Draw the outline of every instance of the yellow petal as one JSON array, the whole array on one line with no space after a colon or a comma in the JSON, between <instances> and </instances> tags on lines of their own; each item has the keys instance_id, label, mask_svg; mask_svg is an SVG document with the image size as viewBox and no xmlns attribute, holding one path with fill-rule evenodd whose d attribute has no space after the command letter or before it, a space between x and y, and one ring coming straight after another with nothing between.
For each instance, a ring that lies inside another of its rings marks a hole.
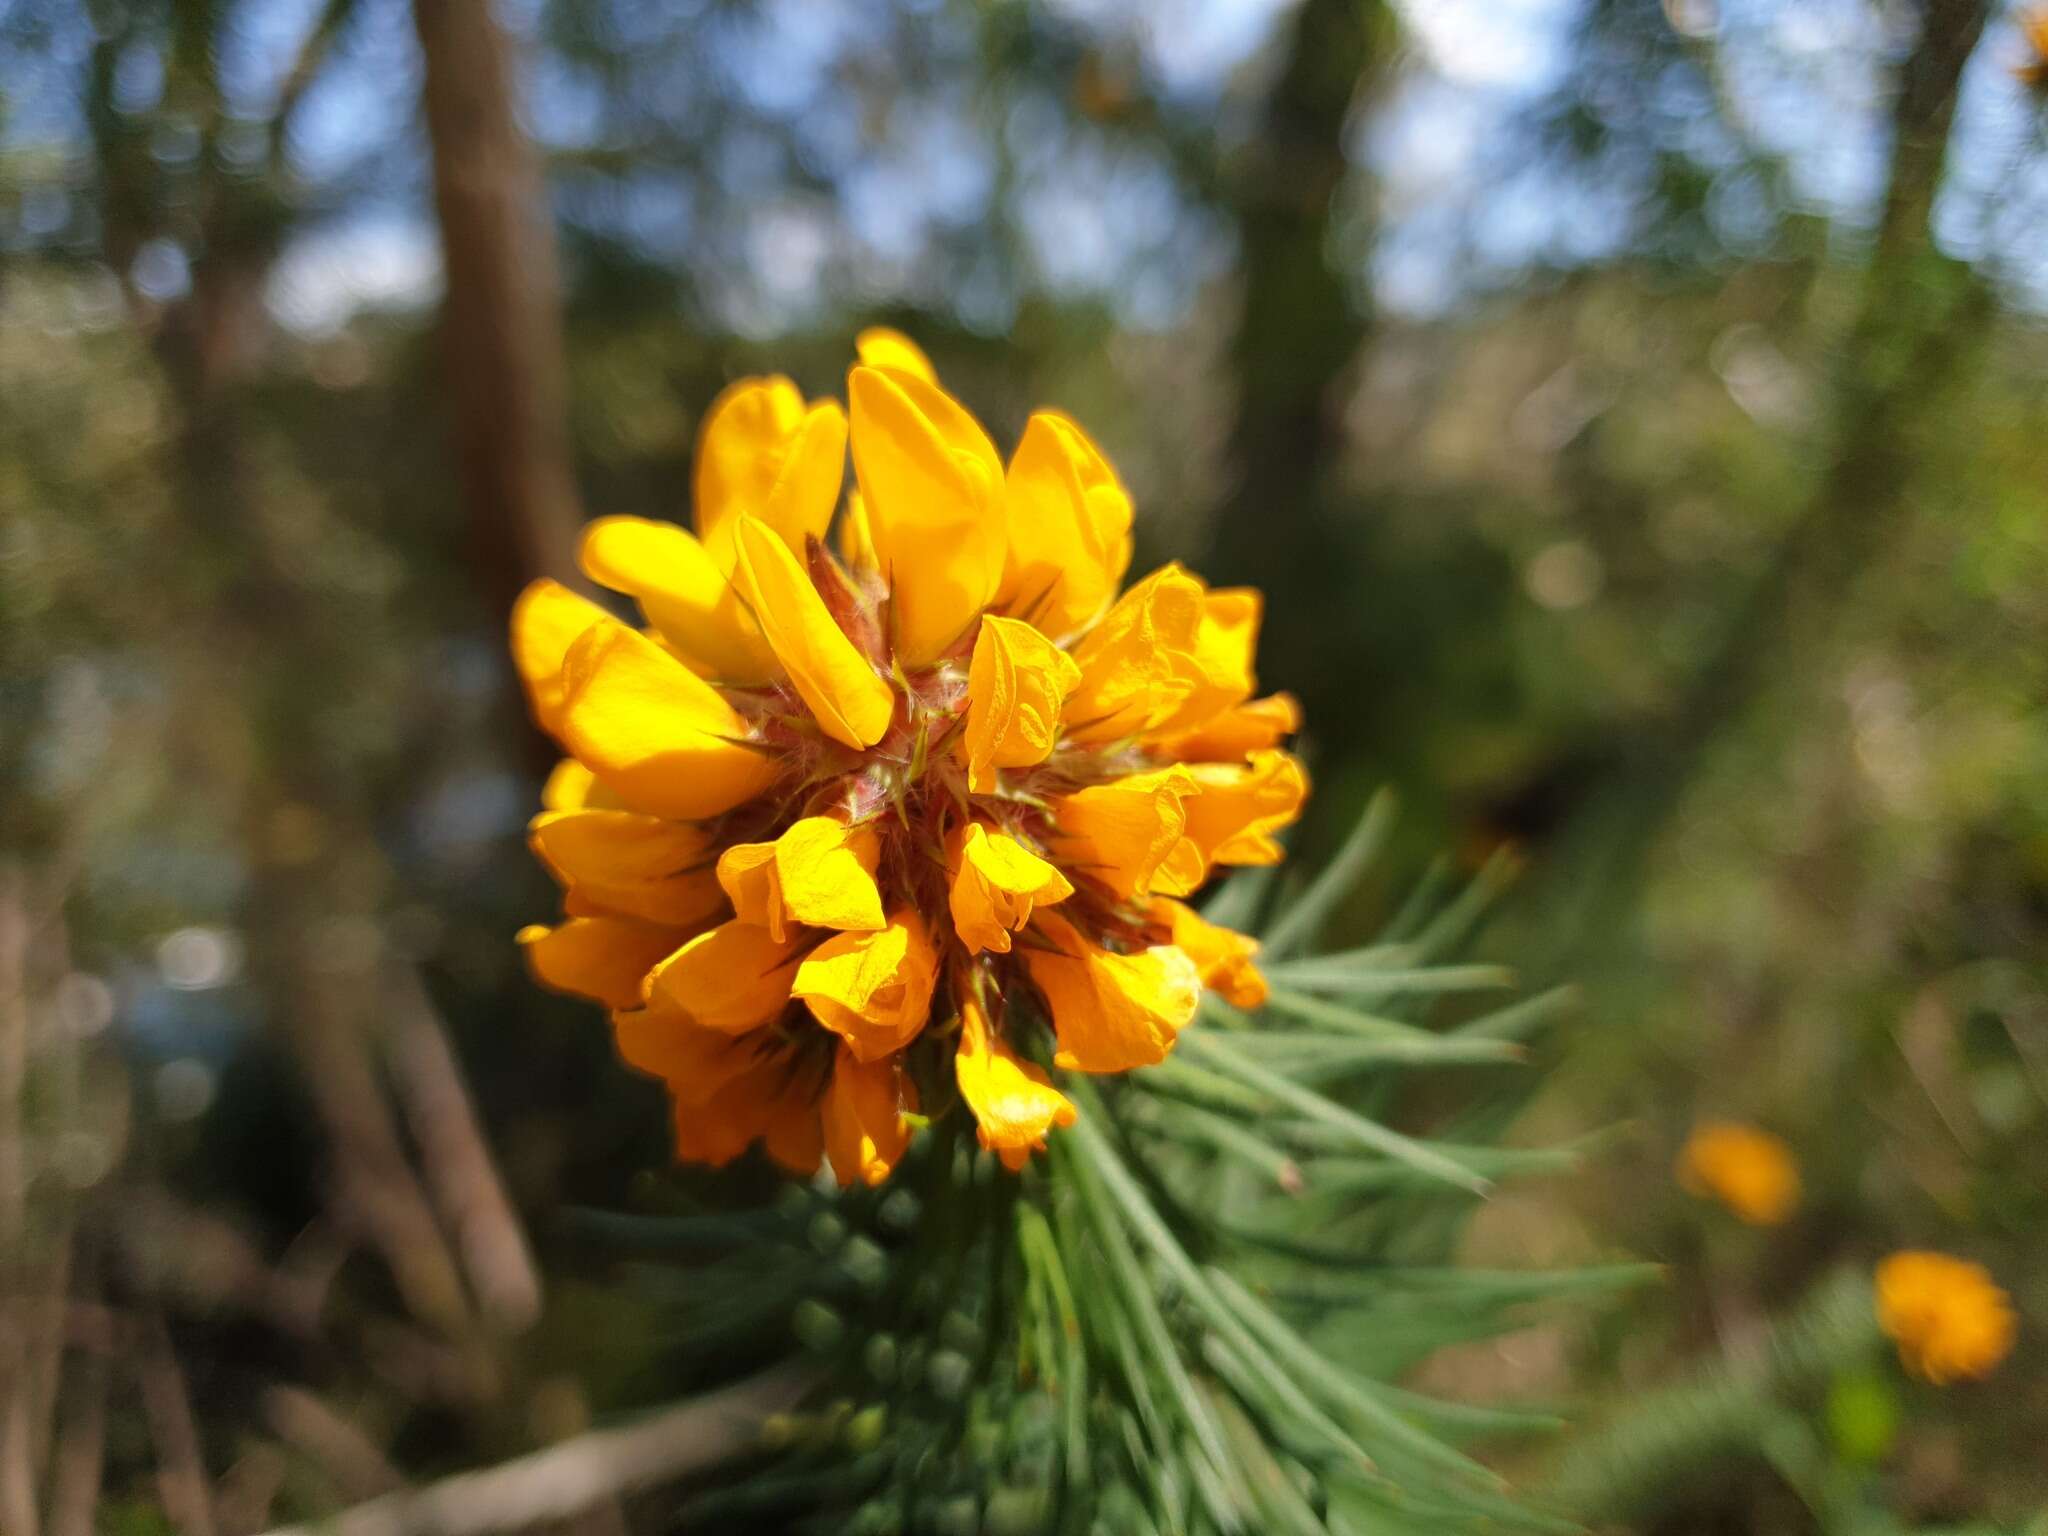
<instances>
[{"instance_id":1,"label":"yellow petal","mask_svg":"<svg viewBox=\"0 0 2048 1536\"><path fill-rule=\"evenodd\" d=\"M1187 731L1202 725L1249 698L1256 688L1254 658L1262 611L1262 596L1253 588L1207 591L1193 654L1188 660L1189 693L1174 714L1159 727L1163 731Z\"/></svg>"},{"instance_id":2,"label":"yellow petal","mask_svg":"<svg viewBox=\"0 0 2048 1536\"><path fill-rule=\"evenodd\" d=\"M587 809L543 813L529 824L529 841L536 854L582 906L672 926L694 926L722 910L725 899L712 866L710 836L699 827L621 810Z\"/></svg>"},{"instance_id":3,"label":"yellow petal","mask_svg":"<svg viewBox=\"0 0 2048 1536\"><path fill-rule=\"evenodd\" d=\"M808 1176L818 1163L818 1116L807 1087L794 1078L783 1062L764 1058L695 1103L673 1089L675 1146L677 1160L721 1167L730 1162L757 1141L765 1142L772 1158L792 1172Z\"/></svg>"},{"instance_id":4,"label":"yellow petal","mask_svg":"<svg viewBox=\"0 0 2048 1536\"><path fill-rule=\"evenodd\" d=\"M1058 830L1049 847L1055 861L1065 869L1090 875L1121 897L1146 896L1163 873L1170 878L1201 874L1200 854L1187 842L1188 802L1195 793L1196 784L1190 769L1176 764L1084 789L1053 802L1053 819Z\"/></svg>"},{"instance_id":5,"label":"yellow petal","mask_svg":"<svg viewBox=\"0 0 2048 1536\"><path fill-rule=\"evenodd\" d=\"M1022 948L1029 974L1046 1001L1057 1037L1056 1066L1089 1073L1118 1073L1162 1061L1197 1008L1202 983L1193 961L1176 947L1156 946L1132 955L1116 955L1091 943L1056 914L1040 914L1034 926L1055 948Z\"/></svg>"},{"instance_id":6,"label":"yellow petal","mask_svg":"<svg viewBox=\"0 0 2048 1536\"><path fill-rule=\"evenodd\" d=\"M585 808L599 791L596 781L589 769L571 757L558 762L549 775L542 789L541 800L543 807L550 811L563 811Z\"/></svg>"},{"instance_id":7,"label":"yellow petal","mask_svg":"<svg viewBox=\"0 0 2048 1536\"><path fill-rule=\"evenodd\" d=\"M593 580L634 597L647 619L694 669L717 680L745 685L765 681L776 674L776 658L728 581L728 572L695 536L677 525L622 515L599 518L585 528L579 554L580 565Z\"/></svg>"},{"instance_id":8,"label":"yellow petal","mask_svg":"<svg viewBox=\"0 0 2048 1536\"><path fill-rule=\"evenodd\" d=\"M984 617L972 656L969 677L970 704L964 736L972 792L989 793L997 787L997 768L1031 766L1046 760L1058 740L1063 702L1080 677L1072 659L1027 622L992 615Z\"/></svg>"},{"instance_id":9,"label":"yellow petal","mask_svg":"<svg viewBox=\"0 0 2048 1536\"><path fill-rule=\"evenodd\" d=\"M1153 745L1159 755L1185 762L1241 762L1254 750L1275 747L1285 737L1300 728L1302 716L1299 704L1291 695L1283 693L1237 705L1189 732L1160 738Z\"/></svg>"},{"instance_id":10,"label":"yellow petal","mask_svg":"<svg viewBox=\"0 0 2048 1536\"><path fill-rule=\"evenodd\" d=\"M806 407L796 386L785 377L741 379L722 393L708 411L700 434L694 474L695 529L721 570L730 570L733 523L742 513L760 518L795 552L802 552L807 537L822 537L837 502L843 475L847 427L843 411L835 401L824 400Z\"/></svg>"},{"instance_id":11,"label":"yellow petal","mask_svg":"<svg viewBox=\"0 0 2048 1536\"><path fill-rule=\"evenodd\" d=\"M908 1146L911 1131L903 1116L903 1097L908 1086L893 1059L862 1064L843 1043L837 1051L830 1081L820 1108L825 1151L841 1188L860 1182L873 1187L885 1180Z\"/></svg>"},{"instance_id":12,"label":"yellow petal","mask_svg":"<svg viewBox=\"0 0 2048 1536\"><path fill-rule=\"evenodd\" d=\"M639 1005L649 973L684 940L685 934L676 928L605 916L575 917L556 926L530 925L516 935L537 981L551 989L594 999L614 1008L631 1008Z\"/></svg>"},{"instance_id":13,"label":"yellow petal","mask_svg":"<svg viewBox=\"0 0 2048 1536\"><path fill-rule=\"evenodd\" d=\"M847 930L874 931L885 925L875 876L881 843L873 825L850 828L831 816L817 816L800 819L771 843L735 844L718 857L717 876L741 921L765 926L774 940L781 941L790 922Z\"/></svg>"},{"instance_id":14,"label":"yellow petal","mask_svg":"<svg viewBox=\"0 0 2048 1536\"><path fill-rule=\"evenodd\" d=\"M991 1026L979 1003L970 998L963 1003L961 1029L955 1059L955 1075L961 1096L975 1118L981 1145L997 1152L1008 1168L1019 1169L1032 1151L1042 1149L1049 1129L1071 1125L1077 1117L1074 1105L1051 1084L1045 1071L1020 1059Z\"/></svg>"},{"instance_id":15,"label":"yellow petal","mask_svg":"<svg viewBox=\"0 0 2048 1536\"><path fill-rule=\"evenodd\" d=\"M701 1027L738 1035L772 1022L789 1003L791 984L797 972L800 945L776 941L764 928L735 919L690 940L653 971L649 983L649 999L674 1010Z\"/></svg>"},{"instance_id":16,"label":"yellow petal","mask_svg":"<svg viewBox=\"0 0 2048 1536\"><path fill-rule=\"evenodd\" d=\"M1876 1308L1880 1328L1893 1339L1908 1370L1936 1385L1987 1375L2011 1352L2019 1321L2008 1294L1981 1265L1938 1252L1906 1251L1892 1254L1878 1264L1874 1275Z\"/></svg>"},{"instance_id":17,"label":"yellow petal","mask_svg":"<svg viewBox=\"0 0 2048 1536\"><path fill-rule=\"evenodd\" d=\"M849 377L852 452L877 558L891 589L891 615L897 654L907 666L928 663L954 644L995 594L1001 581L1006 539L1001 504L1002 466L988 437L960 405L938 387L906 373L857 366Z\"/></svg>"},{"instance_id":18,"label":"yellow petal","mask_svg":"<svg viewBox=\"0 0 2048 1536\"><path fill-rule=\"evenodd\" d=\"M715 874L731 905L737 920L768 928L771 937L779 942L786 938L789 915L781 897L780 881L775 862L775 842L735 843L719 853Z\"/></svg>"},{"instance_id":19,"label":"yellow petal","mask_svg":"<svg viewBox=\"0 0 2048 1536\"><path fill-rule=\"evenodd\" d=\"M895 692L853 645L830 614L811 579L787 547L762 521L744 514L736 520L734 582L752 612L759 627L824 733L858 751L877 742L888 728L895 706Z\"/></svg>"},{"instance_id":20,"label":"yellow petal","mask_svg":"<svg viewBox=\"0 0 2048 1536\"><path fill-rule=\"evenodd\" d=\"M839 533L839 546L842 559L851 572L862 574L879 571L879 559L875 551L864 500L857 490L849 494Z\"/></svg>"},{"instance_id":21,"label":"yellow petal","mask_svg":"<svg viewBox=\"0 0 2048 1536\"><path fill-rule=\"evenodd\" d=\"M798 1078L785 1074L778 1092L768 1103L762 1142L767 1155L788 1173L804 1177L814 1174L822 1160L824 1150L819 1109L810 1089Z\"/></svg>"},{"instance_id":22,"label":"yellow petal","mask_svg":"<svg viewBox=\"0 0 2048 1536\"><path fill-rule=\"evenodd\" d=\"M807 1075L792 1071L780 1041L768 1033L733 1035L701 1026L658 997L646 1007L612 1015L619 1052L630 1066L663 1079L673 1102L676 1157L680 1160L721 1166L735 1159L757 1140L766 1140L772 1157L799 1172L815 1170L818 1114L811 1100L814 1085Z\"/></svg>"},{"instance_id":23,"label":"yellow petal","mask_svg":"<svg viewBox=\"0 0 2048 1536\"><path fill-rule=\"evenodd\" d=\"M735 504L745 511L764 503L776 479L782 445L794 434L805 413L801 390L784 375L738 378L714 399L702 422L693 469L693 497L700 535L707 535L707 511L716 522Z\"/></svg>"},{"instance_id":24,"label":"yellow petal","mask_svg":"<svg viewBox=\"0 0 2048 1536\"><path fill-rule=\"evenodd\" d=\"M1755 1125L1712 1120L1696 1127L1682 1151L1677 1170L1680 1185L1696 1195L1713 1195L1746 1223L1763 1226L1782 1224L1791 1217L1801 1198L1800 1170L1785 1141Z\"/></svg>"},{"instance_id":25,"label":"yellow petal","mask_svg":"<svg viewBox=\"0 0 2048 1536\"><path fill-rule=\"evenodd\" d=\"M1155 729L1178 712L1194 686L1196 642L1206 606L1202 585L1177 565L1168 565L1127 591L1076 646L1073 654L1082 678L1065 703L1065 729L1080 742L1105 742Z\"/></svg>"},{"instance_id":26,"label":"yellow petal","mask_svg":"<svg viewBox=\"0 0 2048 1536\"><path fill-rule=\"evenodd\" d=\"M862 365L907 373L928 383L937 384L937 374L928 357L918 345L903 333L888 327L872 327L860 332L855 341L857 355Z\"/></svg>"},{"instance_id":27,"label":"yellow petal","mask_svg":"<svg viewBox=\"0 0 2048 1536\"><path fill-rule=\"evenodd\" d=\"M759 1068L702 1102L693 1104L672 1093L675 1158L679 1161L722 1168L743 1154L765 1131L780 1081L773 1069Z\"/></svg>"},{"instance_id":28,"label":"yellow petal","mask_svg":"<svg viewBox=\"0 0 2048 1536\"><path fill-rule=\"evenodd\" d=\"M1036 907L1053 905L1072 895L1073 886L1060 871L1009 836L972 822L960 826L949 839L948 860L950 875L949 907L957 936L971 954L986 950L1007 954L1012 948L1012 933L1022 929Z\"/></svg>"},{"instance_id":29,"label":"yellow petal","mask_svg":"<svg viewBox=\"0 0 2048 1536\"><path fill-rule=\"evenodd\" d=\"M621 1058L634 1069L662 1078L680 1104L703 1105L724 1091L729 1085L762 1067L768 1045L765 1037L732 1034L700 1025L664 999L655 998L647 1006L615 1012L612 1017L615 1041ZM743 1137L730 1155L735 1155L753 1136Z\"/></svg>"},{"instance_id":30,"label":"yellow petal","mask_svg":"<svg viewBox=\"0 0 2048 1536\"><path fill-rule=\"evenodd\" d=\"M651 641L614 620L592 626L573 646L563 666L564 693L559 730L565 745L630 809L675 820L694 820L716 815L761 793L778 775L773 759L739 743L750 734L747 724L712 687Z\"/></svg>"},{"instance_id":31,"label":"yellow petal","mask_svg":"<svg viewBox=\"0 0 2048 1536\"><path fill-rule=\"evenodd\" d=\"M877 1061L908 1044L926 1025L937 972L937 954L923 919L907 906L889 914L888 926L876 933L838 933L812 951L797 972L792 989L820 1022L843 1038L861 1062Z\"/></svg>"},{"instance_id":32,"label":"yellow petal","mask_svg":"<svg viewBox=\"0 0 2048 1536\"><path fill-rule=\"evenodd\" d=\"M1197 791L1186 803L1186 839L1200 857L1191 863L1184 857L1175 859L1155 884L1167 895L1188 895L1207 878L1209 864L1260 865L1277 863L1285 852L1271 834L1296 821L1307 793L1307 779L1298 761L1283 751L1267 749L1253 752L1244 764L1192 764L1185 767Z\"/></svg>"},{"instance_id":33,"label":"yellow petal","mask_svg":"<svg viewBox=\"0 0 2048 1536\"><path fill-rule=\"evenodd\" d=\"M557 729L562 697L561 673L564 660L573 643L587 630L600 621L613 621L605 609L554 581L546 578L529 583L515 602L510 619L510 649L536 723L552 734Z\"/></svg>"},{"instance_id":34,"label":"yellow petal","mask_svg":"<svg viewBox=\"0 0 2048 1536\"><path fill-rule=\"evenodd\" d=\"M1196 965L1202 984L1236 1007L1250 1009L1262 1006L1270 992L1267 982L1252 960L1259 947L1257 940L1236 931L1207 921L1184 903L1160 897L1151 907L1152 921L1167 930L1168 942L1185 952Z\"/></svg>"},{"instance_id":35,"label":"yellow petal","mask_svg":"<svg viewBox=\"0 0 2048 1536\"><path fill-rule=\"evenodd\" d=\"M1064 637L1093 621L1114 598L1131 556L1132 502L1108 463L1077 425L1057 412L1034 413L1007 470L1005 486L1009 548L999 604L1050 634Z\"/></svg>"}]
</instances>

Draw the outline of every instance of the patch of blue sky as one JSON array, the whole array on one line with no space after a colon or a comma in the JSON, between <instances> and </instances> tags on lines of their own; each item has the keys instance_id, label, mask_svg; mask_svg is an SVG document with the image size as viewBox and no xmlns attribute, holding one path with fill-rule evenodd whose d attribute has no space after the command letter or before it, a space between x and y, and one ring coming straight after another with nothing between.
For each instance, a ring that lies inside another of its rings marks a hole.
<instances>
[{"instance_id":1,"label":"patch of blue sky","mask_svg":"<svg viewBox=\"0 0 2048 1536\"><path fill-rule=\"evenodd\" d=\"M1020 177L1019 216L1035 274L1048 292L1065 297L1100 297L1125 324L1145 330L1167 324L1185 312L1202 285L1216 276L1228 246L1218 250L1214 231L1196 218L1175 176L1156 154L1078 127L1064 135L1058 152Z\"/></svg>"},{"instance_id":2,"label":"patch of blue sky","mask_svg":"<svg viewBox=\"0 0 2048 1536\"><path fill-rule=\"evenodd\" d=\"M372 159L394 154L402 167L412 172L404 186L379 189L379 201L396 194L425 202L423 146L416 143L421 64L405 0L358 0L360 10L337 44L337 55L320 71L304 95L290 125L288 149L292 170L307 183L316 186L351 176ZM294 3L299 0L264 0L265 4Z\"/></svg>"},{"instance_id":3,"label":"patch of blue sky","mask_svg":"<svg viewBox=\"0 0 2048 1536\"><path fill-rule=\"evenodd\" d=\"M757 110L777 118L793 120L813 104L828 86L836 63L860 40L864 8L828 0L763 0L759 5L722 13L706 23L708 57Z\"/></svg>"},{"instance_id":4,"label":"patch of blue sky","mask_svg":"<svg viewBox=\"0 0 2048 1536\"><path fill-rule=\"evenodd\" d=\"M1853 224L1869 224L1882 196L1888 164L1886 77L1910 40L1863 0L1808 0L1792 5L1755 0L1725 0L1717 47L1728 105L1758 146L1783 160L1795 195L1808 210Z\"/></svg>"},{"instance_id":5,"label":"patch of blue sky","mask_svg":"<svg viewBox=\"0 0 2048 1536\"><path fill-rule=\"evenodd\" d=\"M1049 0L1049 9L1107 41L1134 45L1153 79L1169 97L1181 98L1213 97L1222 91L1234 73L1271 40L1276 27L1294 7L1290 0L1102 0Z\"/></svg>"},{"instance_id":6,"label":"patch of blue sky","mask_svg":"<svg viewBox=\"0 0 2048 1536\"><path fill-rule=\"evenodd\" d=\"M437 233L426 211L395 209L376 214L363 213L331 227L318 227L291 240L272 265L266 288L266 306L279 323L303 335L331 334L361 310L414 310L437 300L442 288L442 265Z\"/></svg>"},{"instance_id":7,"label":"patch of blue sky","mask_svg":"<svg viewBox=\"0 0 2048 1536\"><path fill-rule=\"evenodd\" d=\"M1934 211L1934 229L1942 247L1956 258L1985 264L2006 286L2012 301L2038 313L2048 313L2048 108L2022 88L2012 71L2026 56L2023 38L2009 13L1994 22L1963 77L1946 178Z\"/></svg>"}]
</instances>

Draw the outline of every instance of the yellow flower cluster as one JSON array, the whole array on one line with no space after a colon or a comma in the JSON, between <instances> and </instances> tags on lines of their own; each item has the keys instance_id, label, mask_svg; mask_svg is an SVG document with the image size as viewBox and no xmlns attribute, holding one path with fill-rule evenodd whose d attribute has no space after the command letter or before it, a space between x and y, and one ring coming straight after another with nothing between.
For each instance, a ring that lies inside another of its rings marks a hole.
<instances>
[{"instance_id":1,"label":"yellow flower cluster","mask_svg":"<svg viewBox=\"0 0 2048 1536\"><path fill-rule=\"evenodd\" d=\"M1902 1251L1881 1261L1875 1275L1878 1318L1883 1331L1895 1342L1902 1361L1911 1372L1936 1385L1985 1376L2011 1351L2018 1323L2008 1296L1980 1265L1935 1251Z\"/></svg>"},{"instance_id":2,"label":"yellow flower cluster","mask_svg":"<svg viewBox=\"0 0 2048 1536\"><path fill-rule=\"evenodd\" d=\"M1034 1019L1049 1022L1057 1068L1115 1074L1162 1060L1207 987L1246 1007L1265 997L1251 939L1208 923L1183 903L1219 865L1271 864L1307 790L1302 768L1279 744L1299 723L1291 698L1253 699L1258 594L1211 588L1173 564L1118 594L1131 554L1132 502L1109 464L1074 422L1050 411L1033 414L1008 464L912 343L891 331L862 335L844 409L779 377L746 379L726 390L703 421L694 470L694 530L623 515L589 524L579 558L589 578L636 601L648 627L636 629L553 581L529 586L513 613L511 644L536 719L569 754L549 782L530 842L564 889L564 921L519 935L539 979L609 1006L622 1056L669 1086L679 1158L723 1164L758 1140L786 1168L811 1172L826 1157L842 1183L884 1179L908 1144L910 1114L958 1094L990 1147L1013 1169L1076 1111L1034 1059ZM840 503L849 445L857 483Z\"/></svg>"},{"instance_id":3,"label":"yellow flower cluster","mask_svg":"<svg viewBox=\"0 0 2048 1536\"><path fill-rule=\"evenodd\" d=\"M1688 1140L1678 1159L1677 1176L1682 1187L1695 1195L1717 1199L1744 1222L1759 1226L1778 1225L1788 1220L1798 1205L1802 1188L1798 1168L1788 1147L1780 1138L1757 1127L1733 1122L1708 1122L1699 1126Z\"/></svg>"}]
</instances>

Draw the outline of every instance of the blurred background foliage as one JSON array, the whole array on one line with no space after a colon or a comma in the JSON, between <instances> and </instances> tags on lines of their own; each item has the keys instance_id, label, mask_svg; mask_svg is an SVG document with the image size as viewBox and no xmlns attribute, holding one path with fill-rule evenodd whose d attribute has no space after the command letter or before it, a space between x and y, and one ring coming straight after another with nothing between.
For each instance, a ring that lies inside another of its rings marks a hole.
<instances>
[{"instance_id":1,"label":"blurred background foliage","mask_svg":"<svg viewBox=\"0 0 2048 1536\"><path fill-rule=\"evenodd\" d=\"M1588 1001L1519 1110L1532 1140L1632 1128L1589 1172L1496 1200L1466 1240L1480 1263L1661 1259L1671 1278L1591 1323L1549 1320L1421 1369L1474 1403L1537 1395L1595 1422L1690 1369L1753 1355L1768 1319L1833 1267L1910 1243L1982 1258L2020 1305L2021 1348L1992 1386L1935 1392L1876 1377L1836 1383L1810 1455L1837 1499L1759 1444L1640 1502L1643 1529L1795 1531L2019 1519L2048 1501L2048 963L2048 154L2020 16L1983 0L1304 0L1014 3L716 0L5 0L0 25L0 1251L8 1282L1 1527L31 1529L22 1490L50 1480L52 1530L105 1529L256 1530L271 1513L522 1450L690 1383L649 1379L660 1341L556 1213L621 1202L667 1160L659 1092L617 1068L598 1019L527 984L508 936L549 904L521 837L547 759L515 700L500 638L518 584L566 568L578 522L609 511L683 517L696 416L726 379L772 369L833 392L863 324L906 328L1004 442L1040 402L1073 412L1111 451L1140 505L1142 553L1268 592L1262 680L1304 698L1318 795L1297 849L1326 853L1375 784L1400 790L1408 867L1511 850L1527 875L1486 944L1534 985L1578 979ZM1807 1199L1789 1228L1754 1232L1678 1192L1670 1162L1696 1117L1755 1119L1794 1147ZM101 1361L59 1391L58 1344Z\"/></svg>"}]
</instances>

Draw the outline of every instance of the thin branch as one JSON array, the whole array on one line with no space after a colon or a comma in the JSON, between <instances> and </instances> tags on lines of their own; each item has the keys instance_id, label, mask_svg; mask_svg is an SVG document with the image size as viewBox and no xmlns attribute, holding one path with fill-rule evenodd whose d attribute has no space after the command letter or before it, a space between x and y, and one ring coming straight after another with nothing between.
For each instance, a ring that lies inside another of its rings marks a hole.
<instances>
[{"instance_id":1,"label":"thin branch","mask_svg":"<svg viewBox=\"0 0 2048 1536\"><path fill-rule=\"evenodd\" d=\"M26 874L12 863L0 867L0 1253L18 1256L26 1222L26 1183L23 1115L29 1024L26 969L30 927Z\"/></svg>"},{"instance_id":2,"label":"thin branch","mask_svg":"<svg viewBox=\"0 0 2048 1536\"><path fill-rule=\"evenodd\" d=\"M506 1331L522 1332L540 1317L541 1283L523 1227L504 1188L445 1029L415 970L408 966L394 969L388 985L392 1024L389 1051L397 1087L421 1156L428 1190L453 1234L472 1286L488 1319Z\"/></svg>"},{"instance_id":3,"label":"thin branch","mask_svg":"<svg viewBox=\"0 0 2048 1536\"><path fill-rule=\"evenodd\" d=\"M161 1317L154 1317L140 1332L136 1365L143 1404L156 1454L159 1502L167 1518L183 1536L216 1536L211 1485L204 1463L201 1440L184 1375Z\"/></svg>"},{"instance_id":4,"label":"thin branch","mask_svg":"<svg viewBox=\"0 0 2048 1536\"><path fill-rule=\"evenodd\" d=\"M219 1523L224 1536L251 1536L271 1523L273 1507L290 1471L290 1462L284 1450L265 1441L250 1446L219 1480L216 1503Z\"/></svg>"},{"instance_id":5,"label":"thin branch","mask_svg":"<svg viewBox=\"0 0 2048 1536\"><path fill-rule=\"evenodd\" d=\"M27 1342L22 1360L29 1396L29 1443L31 1464L39 1481L45 1474L53 1433L60 1384L63 1372L64 1324L68 1312L76 1239L68 1212L54 1244L54 1255L45 1270L39 1303L32 1303L33 1331Z\"/></svg>"},{"instance_id":6,"label":"thin branch","mask_svg":"<svg viewBox=\"0 0 2048 1536\"><path fill-rule=\"evenodd\" d=\"M10 1289L17 1278L13 1268L25 1258L27 1191L23 1107L26 1086L29 1019L26 970L30 928L25 876L17 865L0 865L0 1257ZM0 1314L0 1529L23 1536L35 1536L39 1528L33 1444L33 1382L29 1371L32 1301L11 1298Z\"/></svg>"},{"instance_id":7,"label":"thin branch","mask_svg":"<svg viewBox=\"0 0 2048 1536\"><path fill-rule=\"evenodd\" d=\"M369 979L360 975L348 978L321 972L303 927L286 917L286 930L276 934L281 972L298 974L298 1005L290 1019L307 1083L331 1138L338 1202L349 1224L381 1252L413 1316L448 1335L462 1334L469 1322L469 1308L458 1265L407 1156L390 1103L374 1068L366 1032L366 1000L349 985Z\"/></svg>"},{"instance_id":8,"label":"thin branch","mask_svg":"<svg viewBox=\"0 0 2048 1536\"><path fill-rule=\"evenodd\" d=\"M78 1352L77 1363L69 1374L64 1416L55 1441L47 1536L93 1536L104 1474L105 1416L111 1366L105 1353L87 1348ZM60 1339L69 1331L59 1330Z\"/></svg>"},{"instance_id":9,"label":"thin branch","mask_svg":"<svg viewBox=\"0 0 2048 1536\"><path fill-rule=\"evenodd\" d=\"M330 1476L346 1497L369 1500L404 1488L405 1480L361 1428L318 1395L298 1387L274 1386L263 1392L261 1403L264 1418L281 1440L312 1459Z\"/></svg>"},{"instance_id":10,"label":"thin branch","mask_svg":"<svg viewBox=\"0 0 2048 1536\"><path fill-rule=\"evenodd\" d=\"M300 49L280 88L278 99L269 124L271 166L274 172L283 171L288 144L290 125L301 101L322 70L341 32L354 13L357 0L328 0L320 14L303 38Z\"/></svg>"},{"instance_id":11,"label":"thin branch","mask_svg":"<svg viewBox=\"0 0 2048 1536\"><path fill-rule=\"evenodd\" d=\"M586 1432L534 1453L482 1470L453 1476L422 1488L378 1498L316 1524L277 1528L269 1536L480 1536L565 1520L619 1495L678 1479L731 1458L752 1445L761 1419L795 1404L815 1381L816 1369L807 1362L788 1362L722 1391L660 1412L630 1427Z\"/></svg>"}]
</instances>

